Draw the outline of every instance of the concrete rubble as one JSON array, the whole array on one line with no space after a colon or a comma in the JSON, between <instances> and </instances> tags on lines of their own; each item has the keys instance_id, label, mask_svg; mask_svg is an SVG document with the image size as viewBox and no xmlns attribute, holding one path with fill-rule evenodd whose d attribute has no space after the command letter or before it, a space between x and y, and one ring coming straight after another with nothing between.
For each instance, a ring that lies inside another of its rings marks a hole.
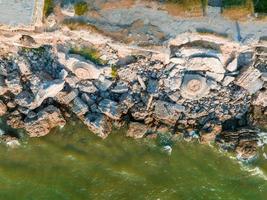
<instances>
[{"instance_id":1,"label":"concrete rubble","mask_svg":"<svg viewBox=\"0 0 267 200\"><path fill-rule=\"evenodd\" d=\"M100 66L78 56L70 55L57 46L44 45L37 48L20 47L17 54L3 56L0 60L0 116L6 115L8 123L12 127L25 129L31 138L47 135L54 127L65 125L68 116L73 115L79 118L93 132L101 138L105 138L112 132L112 125L126 122L130 125L127 136L135 138L149 137L153 134L157 135L156 129L164 125L174 134L181 129L185 137L198 137L203 143L216 142L224 149L230 149L236 152L246 160L255 155L257 140L257 131L250 131L244 128L248 127L254 123L250 111L253 106L261 106L263 113L267 114L266 93L267 82L265 77L267 62L259 55L255 55L257 47L249 46L252 51L248 51L248 46L244 46L224 38L187 33L179 35L175 39L170 40L163 60L157 58L153 52L147 53L140 51L136 56L128 55L120 58L117 51L106 43L100 50L104 59L113 60L104 66ZM192 130L199 130L199 133L191 134ZM114 70L114 63L119 63L116 67L116 74Z\"/></svg>"}]
</instances>

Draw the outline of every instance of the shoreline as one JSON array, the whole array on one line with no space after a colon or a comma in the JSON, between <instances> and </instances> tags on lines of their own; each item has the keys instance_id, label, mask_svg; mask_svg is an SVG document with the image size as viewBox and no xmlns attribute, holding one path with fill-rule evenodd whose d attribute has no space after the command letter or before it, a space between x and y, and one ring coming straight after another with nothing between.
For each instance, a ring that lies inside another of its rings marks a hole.
<instances>
[{"instance_id":1,"label":"shoreline","mask_svg":"<svg viewBox=\"0 0 267 200\"><path fill-rule=\"evenodd\" d=\"M169 132L173 134L181 134L186 138L199 138L202 143L214 142L226 150L234 151L244 160L253 158L257 153L257 146L259 130L255 128L255 121L265 120L266 104L266 83L267 71L264 67L266 59L267 48L263 42L246 45L213 35L201 35L193 33L184 33L169 41L168 47L164 46L159 51L149 48L132 48L126 45L118 43L106 37L86 33L78 40L72 40L73 36L80 32L63 30L56 33L44 33L3 38L6 53L1 55L0 76L0 114L7 116L7 122L11 127L25 129L30 137L39 137L48 134L52 128L65 125L66 119L73 115L77 117L93 132L104 139L111 133L112 126L121 127L126 123L129 127L127 136L135 138L149 137L154 138L160 133ZM52 39L53 34L58 37Z\"/></svg>"}]
</instances>

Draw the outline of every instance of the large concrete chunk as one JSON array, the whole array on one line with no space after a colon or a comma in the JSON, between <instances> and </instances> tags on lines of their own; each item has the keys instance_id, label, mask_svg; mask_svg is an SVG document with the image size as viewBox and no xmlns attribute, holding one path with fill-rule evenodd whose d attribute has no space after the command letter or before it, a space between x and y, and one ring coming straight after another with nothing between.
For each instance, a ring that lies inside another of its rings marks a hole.
<instances>
[{"instance_id":1,"label":"large concrete chunk","mask_svg":"<svg viewBox=\"0 0 267 200\"><path fill-rule=\"evenodd\" d=\"M52 128L59 126L64 126L66 122L61 114L60 110L53 106L49 106L37 113L37 119L26 118L26 121L24 125L26 130L30 137L38 137L43 136L48 134Z\"/></svg>"},{"instance_id":2,"label":"large concrete chunk","mask_svg":"<svg viewBox=\"0 0 267 200\"><path fill-rule=\"evenodd\" d=\"M259 70L253 67L249 67L246 71L242 73L240 77L239 76L237 80L235 83L240 86L247 90L250 94L254 94L255 93L263 87L263 83L265 83L260 79L261 73Z\"/></svg>"},{"instance_id":3,"label":"large concrete chunk","mask_svg":"<svg viewBox=\"0 0 267 200\"><path fill-rule=\"evenodd\" d=\"M155 104L154 114L156 118L164 123L171 125L175 125L181 114L181 113L185 112L185 107L181 105L177 104L174 104L158 100Z\"/></svg>"},{"instance_id":4,"label":"large concrete chunk","mask_svg":"<svg viewBox=\"0 0 267 200\"><path fill-rule=\"evenodd\" d=\"M100 137L104 139L111 133L112 127L112 126L110 122L106 116L102 114L98 113L91 113L87 115L86 116L84 122L93 133Z\"/></svg>"},{"instance_id":5,"label":"large concrete chunk","mask_svg":"<svg viewBox=\"0 0 267 200\"><path fill-rule=\"evenodd\" d=\"M101 71L92 63L80 61L79 60L74 58L71 58L67 60L66 67L75 74L78 78L82 80L91 79L98 79L100 75Z\"/></svg>"},{"instance_id":6,"label":"large concrete chunk","mask_svg":"<svg viewBox=\"0 0 267 200\"><path fill-rule=\"evenodd\" d=\"M4 105L3 101L0 100L0 116L2 116L7 112L7 108L5 104Z\"/></svg>"},{"instance_id":7,"label":"large concrete chunk","mask_svg":"<svg viewBox=\"0 0 267 200\"><path fill-rule=\"evenodd\" d=\"M105 100L100 101L98 107L99 110L104 114L112 119L117 120L119 120L121 118L122 114L122 110L121 110L119 105L115 102L108 99L103 99Z\"/></svg>"},{"instance_id":8,"label":"large concrete chunk","mask_svg":"<svg viewBox=\"0 0 267 200\"><path fill-rule=\"evenodd\" d=\"M44 82L46 83L41 84L41 86L35 97L35 99L31 107L31 109L34 109L41 105L44 100L50 97L51 98L55 97L63 88L65 83L65 81L57 79L56 80L50 81Z\"/></svg>"},{"instance_id":9,"label":"large concrete chunk","mask_svg":"<svg viewBox=\"0 0 267 200\"><path fill-rule=\"evenodd\" d=\"M88 112L88 107L86 103L82 101L82 99L78 97L76 97L73 101L73 105L71 109L72 109L72 110L77 116L81 116Z\"/></svg>"}]
</instances>

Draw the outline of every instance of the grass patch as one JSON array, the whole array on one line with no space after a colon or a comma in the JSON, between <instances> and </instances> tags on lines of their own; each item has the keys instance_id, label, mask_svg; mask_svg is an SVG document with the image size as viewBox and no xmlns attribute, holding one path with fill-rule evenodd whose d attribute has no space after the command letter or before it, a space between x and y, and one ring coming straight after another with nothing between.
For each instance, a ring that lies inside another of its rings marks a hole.
<instances>
[{"instance_id":1,"label":"grass patch","mask_svg":"<svg viewBox=\"0 0 267 200\"><path fill-rule=\"evenodd\" d=\"M204 15L208 0L156 0L161 3L162 3L163 9L164 9L170 13L170 14L175 16L190 17L200 17Z\"/></svg>"},{"instance_id":2,"label":"grass patch","mask_svg":"<svg viewBox=\"0 0 267 200\"><path fill-rule=\"evenodd\" d=\"M254 8L253 1L251 0L223 0L222 4L223 8L223 15L233 20L246 20L248 16L252 15L254 12Z\"/></svg>"},{"instance_id":3,"label":"grass patch","mask_svg":"<svg viewBox=\"0 0 267 200\"><path fill-rule=\"evenodd\" d=\"M88 6L87 3L82 1L83 2L79 2L75 3L74 7L75 13L76 15L81 16L85 14L88 10Z\"/></svg>"},{"instance_id":4,"label":"grass patch","mask_svg":"<svg viewBox=\"0 0 267 200\"><path fill-rule=\"evenodd\" d=\"M67 19L63 21L63 24L67 26L70 30L84 30L91 31L97 33L103 34L103 32L101 31L95 26L84 21L80 20L71 19Z\"/></svg>"},{"instance_id":5,"label":"grass patch","mask_svg":"<svg viewBox=\"0 0 267 200\"><path fill-rule=\"evenodd\" d=\"M224 33L217 32L213 30L205 28L196 28L196 31L201 34L206 35L214 35L219 37L228 38L228 34Z\"/></svg>"},{"instance_id":6,"label":"grass patch","mask_svg":"<svg viewBox=\"0 0 267 200\"><path fill-rule=\"evenodd\" d=\"M53 14L54 6L54 0L46 0L44 1L44 5L43 12L45 17L48 17L52 12Z\"/></svg>"},{"instance_id":7,"label":"grass patch","mask_svg":"<svg viewBox=\"0 0 267 200\"><path fill-rule=\"evenodd\" d=\"M98 65L103 65L107 64L107 62L101 59L100 56L101 56L99 51L97 49L90 47L85 47L77 48L79 47L75 47L70 49L69 53L74 54L80 55L81 56L88 60L89 60L94 63Z\"/></svg>"},{"instance_id":8,"label":"grass patch","mask_svg":"<svg viewBox=\"0 0 267 200\"><path fill-rule=\"evenodd\" d=\"M114 80L115 79L119 76L118 75L117 67L113 65L112 67L111 65L111 76Z\"/></svg>"}]
</instances>

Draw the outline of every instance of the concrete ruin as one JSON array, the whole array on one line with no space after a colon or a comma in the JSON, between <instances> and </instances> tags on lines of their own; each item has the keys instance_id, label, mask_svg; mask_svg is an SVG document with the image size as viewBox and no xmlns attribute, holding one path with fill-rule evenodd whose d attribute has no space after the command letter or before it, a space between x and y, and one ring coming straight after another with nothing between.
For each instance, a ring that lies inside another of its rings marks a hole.
<instances>
[{"instance_id":1,"label":"concrete ruin","mask_svg":"<svg viewBox=\"0 0 267 200\"><path fill-rule=\"evenodd\" d=\"M135 138L149 137L154 138L165 128L174 136L180 134L187 139L197 138L204 143L215 142L224 149L235 151L245 159L249 159L256 156L257 150L258 131L248 131L247 127L253 127L255 121L251 111L254 105L261 107L260 111L261 115L267 115L265 100L266 94L266 51L264 43L246 45L235 42L229 39L211 35L201 35L194 33L184 33L169 41L168 45L162 46L160 51L156 49L145 49L117 43L106 38L84 33L80 35L79 41L73 40L75 32L62 32L57 33L58 37L51 40L51 35L31 35L31 42L26 45L21 41L21 37L11 43L4 43L11 51L1 56L0 61L0 116L6 116L8 124L14 128L24 128L30 137L39 137L48 134L52 128L64 125L69 117L74 116L78 118L93 132L101 138L105 138L112 132L112 126L121 127L126 124L130 125L128 136ZM80 56L69 54L70 43L83 44L87 42L99 50L100 58L105 59L106 64L102 66L85 59ZM15 43L21 43L16 48L12 48ZM251 151L245 151L250 147Z\"/></svg>"}]
</instances>

